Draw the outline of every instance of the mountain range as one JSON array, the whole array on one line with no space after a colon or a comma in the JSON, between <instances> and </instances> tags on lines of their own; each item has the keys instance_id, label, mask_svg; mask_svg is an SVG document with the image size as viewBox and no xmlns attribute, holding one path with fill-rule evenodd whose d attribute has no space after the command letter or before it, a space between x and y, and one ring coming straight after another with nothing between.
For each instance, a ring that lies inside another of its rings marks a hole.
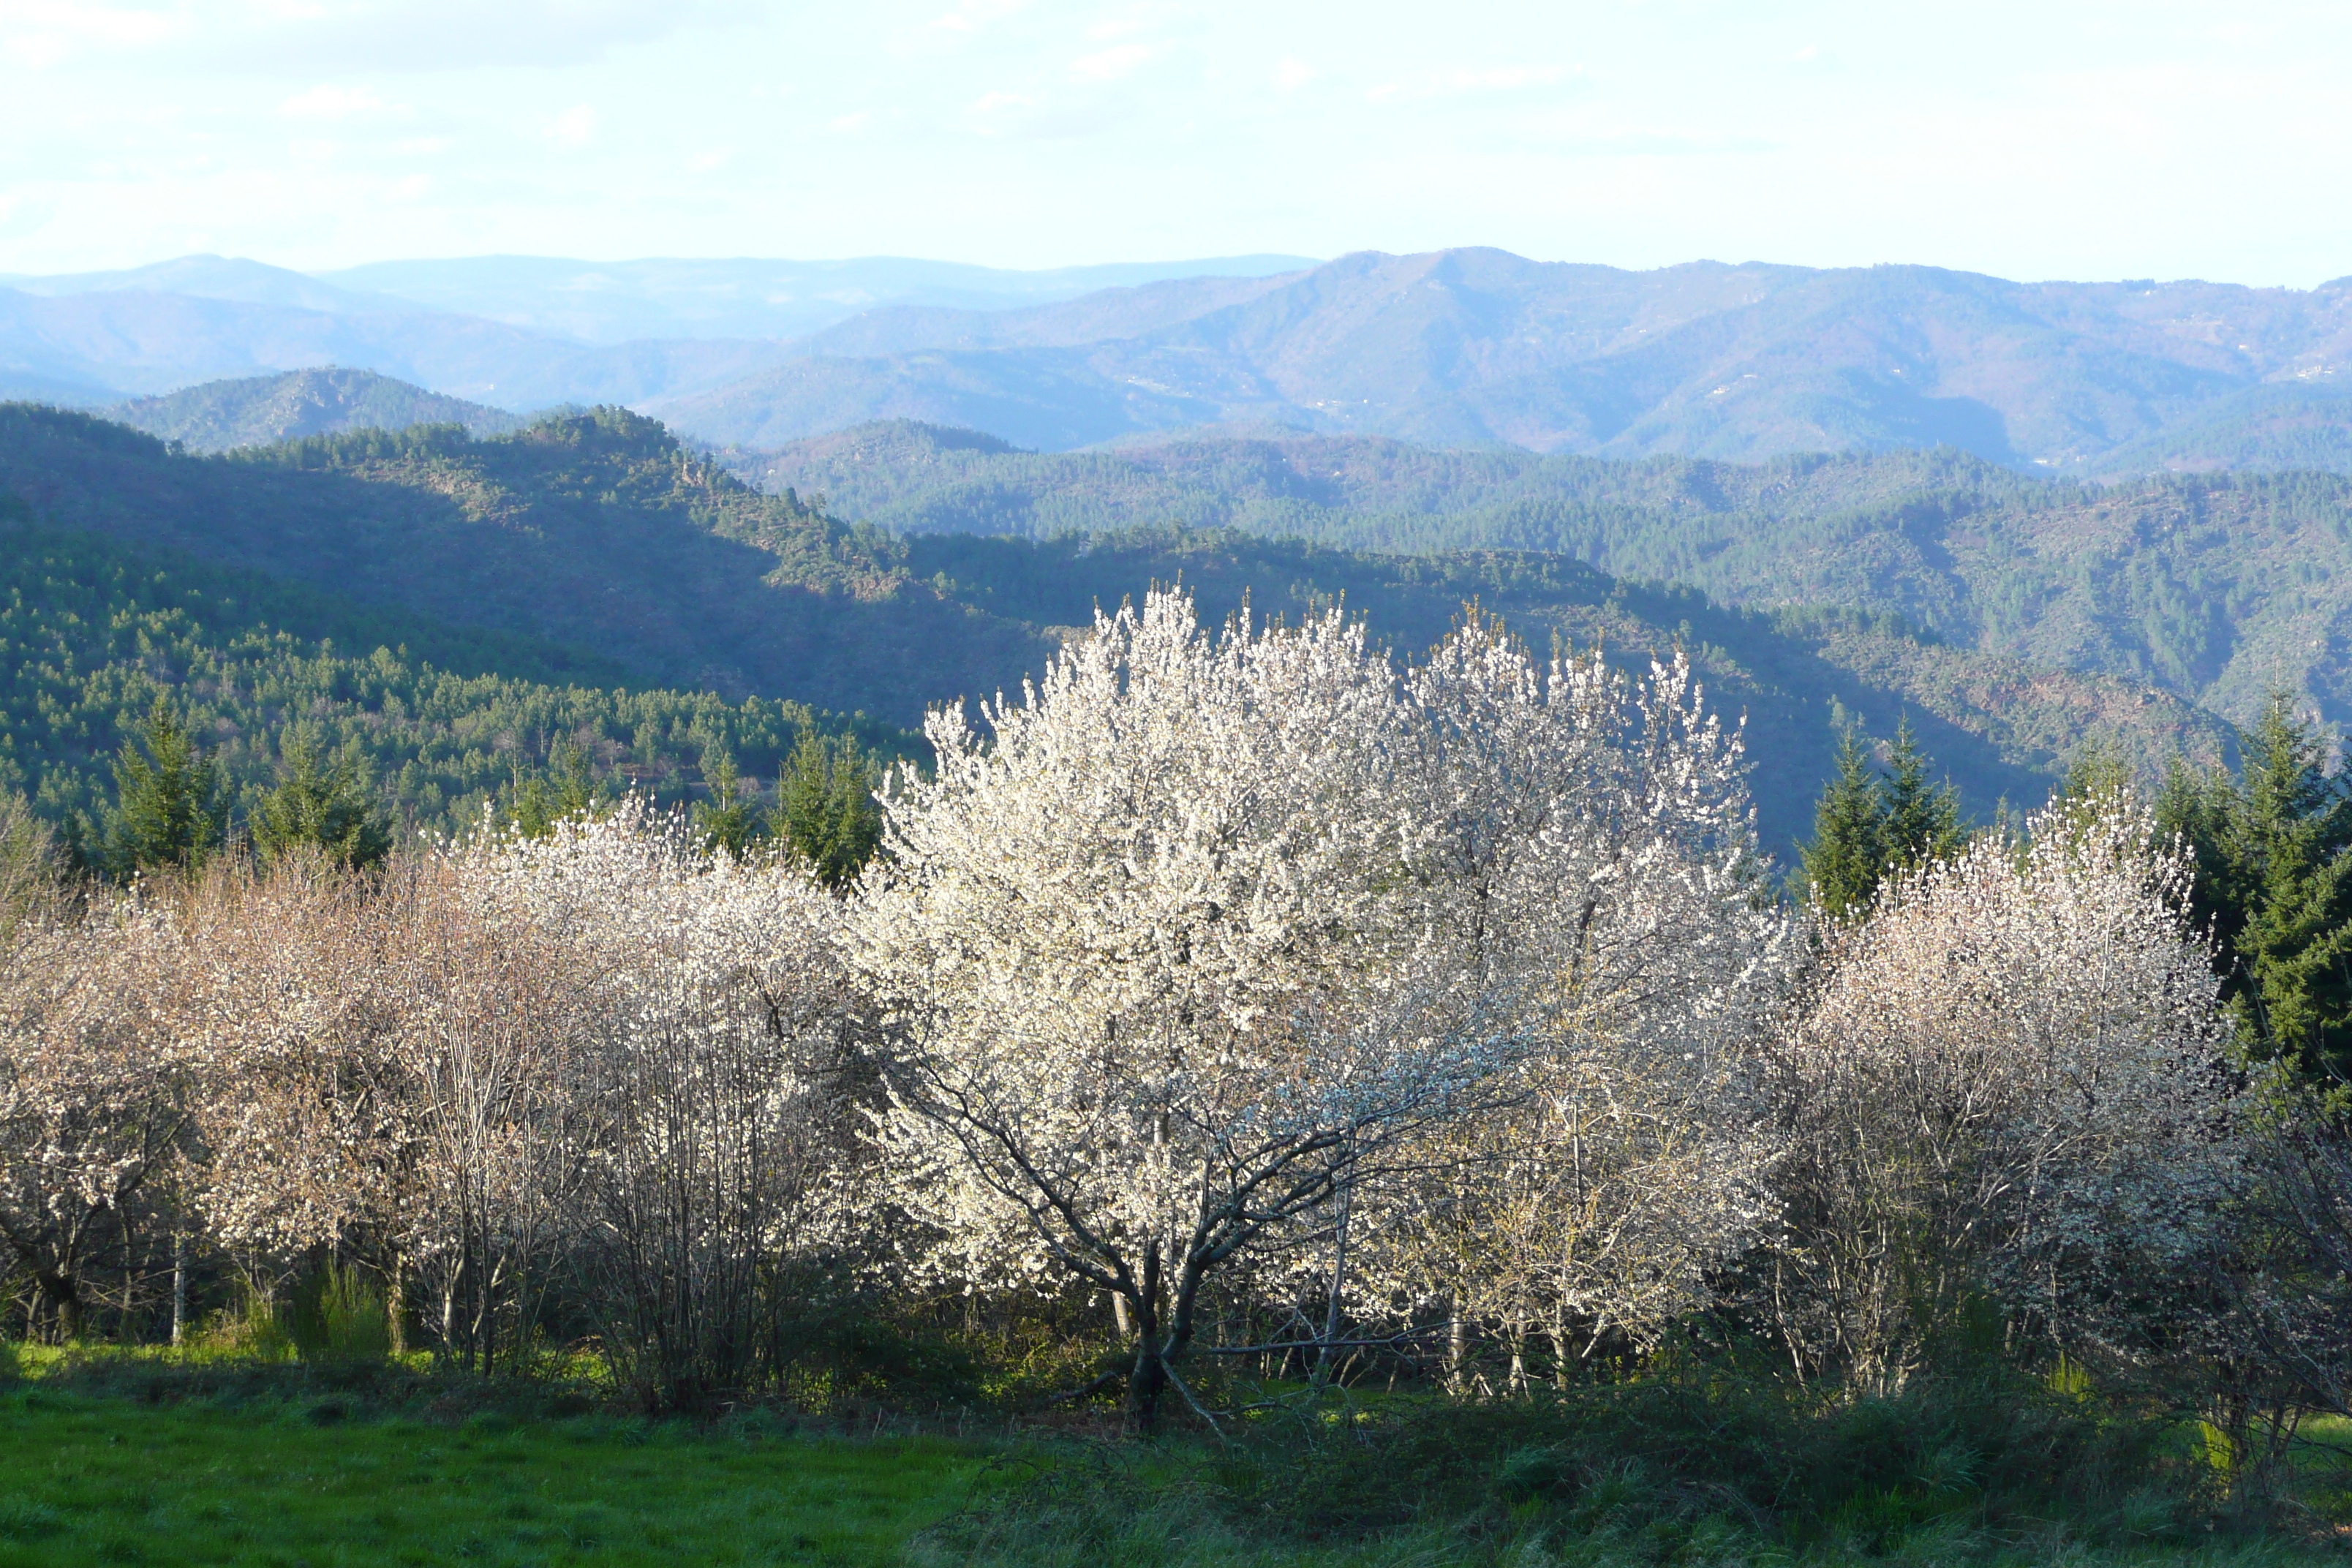
<instances>
[{"instance_id":1,"label":"mountain range","mask_svg":"<svg viewBox=\"0 0 2352 1568\"><path fill-rule=\"evenodd\" d=\"M523 258L380 264L319 278L210 257L81 278L0 279L0 394L97 405L206 381L333 364L378 371L443 394L520 413L560 403L627 405L706 442L762 448L887 417L974 428L1017 446L1056 451L1208 424L1275 421L1320 434L1386 436L1426 445L1630 458L1671 454L1750 462L1782 453L1953 447L2019 470L2078 475L2291 467L2352 470L2352 278L2303 291L2194 282L2023 283L1927 267L1836 268L1699 262L1640 273L1464 248L1407 257L1362 252L1317 265L1284 256L1023 275L910 262L566 262Z\"/></svg>"},{"instance_id":2,"label":"mountain range","mask_svg":"<svg viewBox=\"0 0 2352 1568\"><path fill-rule=\"evenodd\" d=\"M550 416L512 434L478 439L450 425L314 437L202 458L105 419L26 405L0 406L0 510L16 513L13 560L48 562L0 610L31 622L18 634L0 624L0 702L13 769L53 804L95 799L105 757L159 688L198 704L248 771L266 778L266 722L331 718L354 748L378 747L387 790L419 821L461 820L509 767L572 744L606 773L690 791L713 744L765 763L794 728L830 710L894 747L930 705L1019 690L1074 626L1156 583L1183 582L1212 620L1240 611L1291 616L1341 604L1403 656L1424 649L1472 605L1542 646L1599 647L1626 667L1688 649L1717 713L1746 723L1762 829L1779 852L1805 828L1841 723L1886 737L1907 718L1980 817L2003 799L2033 801L2086 742L2105 741L2145 766L2224 751L2228 726L2174 694L2122 674L2058 670L1938 639L1886 613L1727 607L1693 588L1626 580L1560 553L1475 547L1400 555L1165 523L1052 540L896 531L845 518L801 494L763 494L646 418L614 408ZM539 685L488 689L472 717L441 674L457 667Z\"/></svg>"},{"instance_id":3,"label":"mountain range","mask_svg":"<svg viewBox=\"0 0 2352 1568\"><path fill-rule=\"evenodd\" d=\"M2147 683L2234 723L2251 724L2273 689L2288 690L2331 723L2352 728L2352 477L2315 472L2164 474L2105 485L2021 475L1955 448L1779 458L1753 466L1675 457L1625 462L1508 450L1442 450L1377 437L1269 429L1196 432L1081 453L1030 454L980 434L902 422L877 424L724 459L753 483L816 497L839 512L904 532L1078 537L1159 522L1303 539L1342 549L1414 554L1496 549L1567 555L1622 578L1687 584L1722 605L1768 612L1826 605L1898 619L1940 643L2039 668L2099 673Z\"/></svg>"}]
</instances>

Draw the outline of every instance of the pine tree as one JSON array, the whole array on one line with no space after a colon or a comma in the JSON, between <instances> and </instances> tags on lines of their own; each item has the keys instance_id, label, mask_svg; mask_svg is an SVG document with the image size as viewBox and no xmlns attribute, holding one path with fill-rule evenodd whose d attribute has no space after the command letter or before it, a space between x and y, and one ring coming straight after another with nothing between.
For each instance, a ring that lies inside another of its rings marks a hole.
<instances>
[{"instance_id":1,"label":"pine tree","mask_svg":"<svg viewBox=\"0 0 2352 1568\"><path fill-rule=\"evenodd\" d=\"M352 758L325 756L318 735L309 725L289 726L280 736L279 782L261 801L249 824L256 850L268 860L308 845L350 868L375 865L389 853L393 841L389 826L371 800Z\"/></svg>"},{"instance_id":2,"label":"pine tree","mask_svg":"<svg viewBox=\"0 0 2352 1568\"><path fill-rule=\"evenodd\" d=\"M695 822L715 848L725 851L732 859L743 860L766 829L754 800L744 795L737 765L731 752L715 744L704 752L702 772L712 798L694 807Z\"/></svg>"},{"instance_id":3,"label":"pine tree","mask_svg":"<svg viewBox=\"0 0 2352 1568\"><path fill-rule=\"evenodd\" d=\"M2193 921L2213 933L2224 973L2223 995L2239 1019L2241 1037L2251 1053L2295 1060L2306 1069L2339 1076L2352 1073L2352 792L2342 776L2328 775L2326 747L2315 726L2296 718L2289 695L2274 693L2252 732L2241 737L2242 769L2234 779L2221 768L2201 776L2176 767L2158 799L2159 831L2182 840L2197 864L2190 910Z\"/></svg>"},{"instance_id":4,"label":"pine tree","mask_svg":"<svg viewBox=\"0 0 2352 1568\"><path fill-rule=\"evenodd\" d=\"M110 832L109 857L119 875L162 867L194 871L219 846L226 833L228 814L217 764L203 754L160 697L141 728L139 740L123 743L114 766L118 800Z\"/></svg>"},{"instance_id":5,"label":"pine tree","mask_svg":"<svg viewBox=\"0 0 2352 1568\"><path fill-rule=\"evenodd\" d=\"M1961 825L1958 791L1948 782L1938 785L1927 782L1931 760L1919 750L1906 717L1900 724L1882 787L1885 797L1883 855L1888 868L1909 870L1956 856L1969 842Z\"/></svg>"},{"instance_id":6,"label":"pine tree","mask_svg":"<svg viewBox=\"0 0 2352 1568\"><path fill-rule=\"evenodd\" d=\"M564 741L554 749L550 770L524 773L518 768L510 797L510 810L516 831L528 839L548 837L559 823L595 812L605 795L593 776L587 757L577 746Z\"/></svg>"},{"instance_id":7,"label":"pine tree","mask_svg":"<svg viewBox=\"0 0 2352 1568\"><path fill-rule=\"evenodd\" d=\"M1817 805L1815 837L1800 849L1801 868L1817 911L1831 921L1851 919L1865 911L1887 864L1889 842L1888 802L1868 751L1853 728L1843 730L1833 774Z\"/></svg>"},{"instance_id":8,"label":"pine tree","mask_svg":"<svg viewBox=\"0 0 2352 1568\"><path fill-rule=\"evenodd\" d=\"M804 731L780 780L772 826L790 852L829 889L838 890L850 883L880 846L882 823L874 797L873 765L860 752L853 737L844 736L836 747L813 731Z\"/></svg>"}]
</instances>

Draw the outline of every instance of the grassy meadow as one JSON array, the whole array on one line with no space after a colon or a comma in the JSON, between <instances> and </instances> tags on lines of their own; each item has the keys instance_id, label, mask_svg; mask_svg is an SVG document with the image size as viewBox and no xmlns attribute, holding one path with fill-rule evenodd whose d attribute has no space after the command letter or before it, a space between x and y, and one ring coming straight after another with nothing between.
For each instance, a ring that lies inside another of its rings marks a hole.
<instances>
[{"instance_id":1,"label":"grassy meadow","mask_svg":"<svg viewBox=\"0 0 2352 1568\"><path fill-rule=\"evenodd\" d=\"M1108 1423L1081 1408L1044 1426L1035 1414L847 1406L818 1418L772 1406L730 1406L700 1420L654 1421L612 1409L585 1384L457 1377L388 1365L322 1366L145 1352L62 1352L17 1348L0 1397L0 1568L88 1563L636 1565L692 1563L1295 1565L1299 1568L1475 1564L2291 1564L2343 1562L2352 1486L2342 1427L2306 1428L2284 1464L2255 1487L2217 1485L2195 1428L2126 1422L1930 1394L1801 1414L1746 1392L1654 1379L1629 1388L1463 1406L1445 1400L1328 1394L1309 1410L1297 1390L1274 1390L1274 1413L1223 1442L1200 1428L1142 1444L1108 1439Z\"/></svg>"}]
</instances>

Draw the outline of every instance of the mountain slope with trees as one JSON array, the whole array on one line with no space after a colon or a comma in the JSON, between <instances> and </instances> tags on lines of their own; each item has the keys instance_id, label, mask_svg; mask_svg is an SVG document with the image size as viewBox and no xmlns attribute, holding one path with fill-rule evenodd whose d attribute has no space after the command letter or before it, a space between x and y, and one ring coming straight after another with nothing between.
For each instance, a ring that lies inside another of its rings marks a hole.
<instances>
[{"instance_id":1,"label":"mountain slope with trees","mask_svg":"<svg viewBox=\"0 0 2352 1568\"><path fill-rule=\"evenodd\" d=\"M262 574L356 607L509 638L610 670L631 688L791 701L908 727L933 703L1019 689L1070 628L1158 582L1185 581L1213 617L1241 608L1291 616L1340 598L1403 653L1431 647L1474 600L1542 647L1559 637L1636 664L1685 644L1721 712L1748 714L1768 839L1783 851L1806 824L1841 721L1891 738L1906 712L1979 816L2001 798L2032 799L2087 736L2102 736L2153 768L2176 752L2219 755L2221 728L2189 707L2116 677L2080 679L1918 638L1895 618L1724 608L1696 593L1627 583L1557 554L1475 550L1415 561L1214 530L1128 530L1063 542L896 533L842 521L795 495L764 496L687 451L654 423L611 410L550 419L513 436L477 441L452 427L321 437L210 458L173 455L151 438L84 416L1 409L0 481L44 528L99 536L121 548ZM400 640L312 631L357 650Z\"/></svg>"},{"instance_id":2,"label":"mountain slope with trees","mask_svg":"<svg viewBox=\"0 0 2352 1568\"><path fill-rule=\"evenodd\" d=\"M825 495L834 510L898 529L1055 536L1167 520L1401 553L1503 548L1572 554L1616 575L1689 583L1724 604L1769 609L1831 604L1904 618L1948 644L2044 668L2089 670L2154 685L2241 724L2252 724L2273 688L2287 689L2334 723L2352 723L2352 477L2324 473L2169 474L2106 485L2028 478L1953 449L1783 458L1751 466L1668 457L1627 463L1520 452L1439 450L1381 438L1318 436L1294 430L1207 433L1077 454L1025 453L977 435L901 423L877 425L727 460L759 481Z\"/></svg>"},{"instance_id":3,"label":"mountain slope with trees","mask_svg":"<svg viewBox=\"0 0 2352 1568\"><path fill-rule=\"evenodd\" d=\"M504 434L522 427L529 421L509 411L444 395L368 371L327 366L271 375L204 384L159 396L135 399L99 410L104 417L199 452L214 452L365 428L397 430L427 424L458 425L476 436Z\"/></svg>"},{"instance_id":4,"label":"mountain slope with trees","mask_svg":"<svg viewBox=\"0 0 2352 1568\"><path fill-rule=\"evenodd\" d=\"M289 742L352 770L367 793L404 821L444 833L472 826L488 803L511 803L517 786L551 770L579 769L597 789L639 788L673 801L698 793L708 760L725 755L756 789L776 773L805 735L854 728L887 755L908 749L913 738L880 724L852 725L791 701L630 687L624 667L559 647L443 625L403 611L362 608L286 581L36 525L0 510L0 792L23 791L91 858L100 855L111 807L114 763L125 742L141 736L159 700L220 775L223 810L238 824L250 821L276 781Z\"/></svg>"}]
</instances>

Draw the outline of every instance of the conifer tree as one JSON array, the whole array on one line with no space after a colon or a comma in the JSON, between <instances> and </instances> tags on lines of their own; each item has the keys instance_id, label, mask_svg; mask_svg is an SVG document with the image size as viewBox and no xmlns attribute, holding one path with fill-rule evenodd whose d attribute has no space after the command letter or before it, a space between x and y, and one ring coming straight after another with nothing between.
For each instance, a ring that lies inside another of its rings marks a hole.
<instances>
[{"instance_id":1,"label":"conifer tree","mask_svg":"<svg viewBox=\"0 0 2352 1568\"><path fill-rule=\"evenodd\" d=\"M1948 782L1940 784L1929 783L1930 759L1919 749L1906 717L1899 726L1882 787L1885 797L1883 851L1888 869L1910 870L1954 857L1965 847L1969 837L1961 826L1958 792Z\"/></svg>"},{"instance_id":2,"label":"conifer tree","mask_svg":"<svg viewBox=\"0 0 2352 1568\"><path fill-rule=\"evenodd\" d=\"M594 813L604 796L593 775L586 754L568 741L559 743L551 758L551 767L546 772L534 771L525 775L519 767L511 795L511 811L516 829L524 838L538 839L549 837L559 823Z\"/></svg>"},{"instance_id":3,"label":"conifer tree","mask_svg":"<svg viewBox=\"0 0 2352 1568\"><path fill-rule=\"evenodd\" d=\"M1815 835L1811 843L1800 847L1801 868L1817 910L1827 919L1843 921L1865 911L1889 858L1887 806L1870 753L1853 727L1842 731L1833 774L1817 805Z\"/></svg>"},{"instance_id":4,"label":"conifer tree","mask_svg":"<svg viewBox=\"0 0 2352 1568\"><path fill-rule=\"evenodd\" d=\"M123 743L114 766L118 800L109 836L110 857L121 875L160 867L195 870L220 844L226 833L228 814L218 766L199 750L160 697L141 727L138 740Z\"/></svg>"},{"instance_id":5,"label":"conifer tree","mask_svg":"<svg viewBox=\"0 0 2352 1568\"><path fill-rule=\"evenodd\" d=\"M2336 1076L2352 1073L2352 794L2341 773L2330 776L2325 742L2315 726L2296 717L2289 694L2275 693L2252 732L2241 737L2242 766L2236 777L2219 768L2201 775L2176 767L2158 798L2158 833L2182 839L2196 863L2190 914L2216 941L2225 998L2239 1021L2241 1038L2250 1051Z\"/></svg>"},{"instance_id":6,"label":"conifer tree","mask_svg":"<svg viewBox=\"0 0 2352 1568\"><path fill-rule=\"evenodd\" d=\"M702 770L711 798L694 806L695 824L714 847L740 863L766 831L754 799L745 797L734 757L727 749L714 744L704 752Z\"/></svg>"},{"instance_id":7,"label":"conifer tree","mask_svg":"<svg viewBox=\"0 0 2352 1568\"><path fill-rule=\"evenodd\" d=\"M882 831L880 811L874 799L873 766L849 735L835 745L811 729L803 731L781 779L772 826L789 849L824 886L837 890L846 886L878 848Z\"/></svg>"},{"instance_id":8,"label":"conifer tree","mask_svg":"<svg viewBox=\"0 0 2352 1568\"><path fill-rule=\"evenodd\" d=\"M263 797L249 824L255 848L268 861L307 845L345 866L355 869L380 862L393 847L390 828L370 798L353 761L346 756L328 757L316 731L309 725L293 725L280 735L279 783Z\"/></svg>"}]
</instances>

